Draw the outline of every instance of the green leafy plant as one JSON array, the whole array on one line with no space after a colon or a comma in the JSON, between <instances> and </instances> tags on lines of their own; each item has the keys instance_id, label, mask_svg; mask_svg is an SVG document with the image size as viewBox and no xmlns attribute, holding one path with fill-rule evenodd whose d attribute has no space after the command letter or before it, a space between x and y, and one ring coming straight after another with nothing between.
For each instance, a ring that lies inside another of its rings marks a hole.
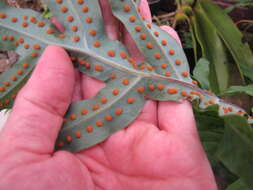
<instances>
[{"instance_id":1,"label":"green leafy plant","mask_svg":"<svg viewBox=\"0 0 253 190\"><path fill-rule=\"evenodd\" d=\"M192 101L198 99L201 110L217 103L220 116L221 115L246 114L241 108L222 101L216 96L197 87L190 77L187 61L182 49L176 40L158 27L143 20L138 12L138 1L127 0L121 1L110 1L113 13L124 25L145 57L145 62L138 64L131 57L127 49L121 42L109 39L103 27L103 20L98 0L75 1L60 0L52 1L46 0L45 2L54 16L59 19L64 28L64 32L58 31L56 27L38 13L31 10L19 9L19 10L8 7L2 0L0 4L0 31L2 35L1 48L15 50L20 56L18 63L8 72L1 75L0 80L2 84L0 88L1 108L10 108L17 92L28 77L34 67L39 56L47 45L54 44L61 46L70 52L73 61L81 72L105 82L106 86L93 99L71 103L56 144L56 149L63 149L75 152L89 147L102 141L116 131L124 127L136 118L146 100L151 99L160 101L188 99ZM252 118L246 115L249 123L252 123Z\"/></svg>"},{"instance_id":2,"label":"green leafy plant","mask_svg":"<svg viewBox=\"0 0 253 190\"><path fill-rule=\"evenodd\" d=\"M196 65L193 71L193 76L199 83L202 88L211 90L224 98L239 102L246 102L245 99L249 100L252 95L253 54L249 46L246 42L245 37L232 20L222 9L213 2L209 0L182 0L177 2L178 6L177 14L180 15L181 20L188 24L192 37L192 41ZM200 137L205 150L212 165L215 175L225 183L220 189L252 189L253 185L251 181L252 175L251 168L253 161L251 158L253 155L252 151L253 139L250 135L252 135L253 130L244 131L245 127L244 122L235 116L229 117L222 117L218 116L218 107L214 106L207 109L204 112L199 110L197 106L194 106L195 115ZM250 108L246 104L243 106ZM248 104L253 102L248 101Z\"/></svg>"},{"instance_id":3,"label":"green leafy plant","mask_svg":"<svg viewBox=\"0 0 253 190\"><path fill-rule=\"evenodd\" d=\"M243 39L243 35L227 14L218 6L210 0L198 0L191 2L184 0L178 3L179 10L177 12L183 15L184 21L188 22L190 27L195 58L196 63L199 58L205 58L210 62L209 66L210 72L209 77L210 85L210 89L217 94L219 94L226 90L231 84L234 85L246 85L249 78L253 82L252 68L253 70L253 55L247 43ZM236 75L237 80L235 82L232 78Z\"/></svg>"},{"instance_id":4,"label":"green leafy plant","mask_svg":"<svg viewBox=\"0 0 253 190\"><path fill-rule=\"evenodd\" d=\"M247 128L247 122L242 117L232 116L218 117L218 106L216 105L211 106L204 111L200 111L198 107L194 104L194 110L200 137L204 148L206 152L215 174L218 176L228 184L232 184L228 188L228 190L233 183L245 187L245 190L250 189L253 185L252 180L252 167L253 159L252 161L253 132L252 128ZM225 187L220 188L225 190ZM236 183L240 180L240 182Z\"/></svg>"}]
</instances>

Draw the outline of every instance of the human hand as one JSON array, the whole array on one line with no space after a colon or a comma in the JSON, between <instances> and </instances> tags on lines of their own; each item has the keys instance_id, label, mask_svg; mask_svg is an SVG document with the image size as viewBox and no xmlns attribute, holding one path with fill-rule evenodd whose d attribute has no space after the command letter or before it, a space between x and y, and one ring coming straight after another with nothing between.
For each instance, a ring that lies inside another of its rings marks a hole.
<instances>
[{"instance_id":1,"label":"human hand","mask_svg":"<svg viewBox=\"0 0 253 190\"><path fill-rule=\"evenodd\" d=\"M212 172L199 140L191 107L189 103L161 102L148 101L139 117L128 127L114 134L105 141L91 148L75 154L64 151L53 152L55 141L63 121L63 117L72 99L73 91L75 95L74 99L90 98L105 84L85 76L80 79L81 83L75 82L75 73L69 57L63 49L55 46L51 46L46 49L30 79L18 95L12 112L3 130L0 134L0 158L2 165L0 171L0 189L22 190L37 189L53 189L120 189L177 190L215 190L216 188ZM115 26L116 21L109 19L107 24L111 38L117 39L117 30ZM125 41L131 52L135 52L135 48L130 40ZM134 54L135 59L141 59L140 54ZM141 10L147 10L144 5ZM130 37L126 34L125 39ZM108 12L106 18L110 16Z\"/></svg>"}]
</instances>

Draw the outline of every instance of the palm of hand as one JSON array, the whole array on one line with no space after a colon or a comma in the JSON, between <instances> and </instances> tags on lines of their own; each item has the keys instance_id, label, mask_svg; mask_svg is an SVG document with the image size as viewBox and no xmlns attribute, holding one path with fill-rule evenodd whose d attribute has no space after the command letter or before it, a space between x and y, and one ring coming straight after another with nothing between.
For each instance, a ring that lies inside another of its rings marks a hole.
<instances>
[{"instance_id":1,"label":"palm of hand","mask_svg":"<svg viewBox=\"0 0 253 190\"><path fill-rule=\"evenodd\" d=\"M12 189L109 189L140 189L157 190L170 189L174 190L181 189L191 190L206 189L216 189L211 170L207 160L202 149L194 128L194 121L192 116L173 124L173 122L161 123L159 127L164 130L160 130L154 123L155 121L147 117L149 113L144 113L132 124L126 129L120 131L113 135L106 141L87 150L74 154L63 151L58 151L51 156L50 154L41 154L37 152L21 152L19 158L23 163L14 170L1 172L1 178L6 183L0 183L6 188L5 184ZM161 110L166 108L167 113L176 108L181 114L176 120L180 119L185 114L192 114L190 105L186 103L182 104L174 103L163 103L166 105L159 105ZM179 124L185 126L185 133L179 134L181 129L172 128L176 127L180 128ZM19 152L7 152L9 156L16 156ZM39 151L44 152L48 152L49 147L44 147ZM166 122L168 118L162 115L161 122ZM8 166L6 170L16 165L15 161ZM4 162L7 157L2 154L0 157Z\"/></svg>"},{"instance_id":2,"label":"palm of hand","mask_svg":"<svg viewBox=\"0 0 253 190\"><path fill-rule=\"evenodd\" d=\"M103 144L85 152L77 155L77 156L85 165L89 171L93 173L94 181L101 189L144 189L155 190L170 189L174 190L179 189L215 189L215 187L211 177L209 167L197 140L196 136L184 137L181 138L176 135L170 134L166 131L162 131L152 124L141 121L137 121L126 130L119 132Z\"/></svg>"},{"instance_id":3,"label":"palm of hand","mask_svg":"<svg viewBox=\"0 0 253 190\"><path fill-rule=\"evenodd\" d=\"M73 154L63 151L53 152L54 143L62 122L62 118L72 97L73 91L75 92L74 99L91 98L100 88L88 91L84 89L94 89L94 86L104 86L99 82L83 76L81 82L77 83L74 91L74 71L69 59L64 51L57 47L49 47L44 53L30 80L18 96L12 113L3 131L0 135L0 142L2 146L0 153L1 163L5 163L0 171L0 189L53 189L137 189L160 190L165 189L196 190L200 189L215 190L216 188L210 166L202 149L196 131L194 119L190 106L187 102L181 103L164 102L157 104L151 101L147 102L140 116L127 128L116 133L102 143L82 152ZM109 26L108 30L114 39L116 28L111 25L115 21L107 20ZM130 50L135 51L131 41L125 40ZM142 59L137 55L132 55L137 59ZM141 10L147 10L144 4ZM40 93L44 91L48 90L48 94ZM101 2L105 3L104 8L108 10L105 2ZM44 63L53 63L48 65Z\"/></svg>"}]
</instances>

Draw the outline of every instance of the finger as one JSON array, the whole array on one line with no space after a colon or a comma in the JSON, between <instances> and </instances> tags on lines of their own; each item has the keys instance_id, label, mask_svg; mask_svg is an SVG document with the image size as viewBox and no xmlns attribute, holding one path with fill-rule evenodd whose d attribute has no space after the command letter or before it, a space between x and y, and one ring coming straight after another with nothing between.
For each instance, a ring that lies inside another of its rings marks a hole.
<instances>
[{"instance_id":1,"label":"finger","mask_svg":"<svg viewBox=\"0 0 253 190\"><path fill-rule=\"evenodd\" d=\"M138 121L142 121L153 124L155 127L157 124L157 105L156 101L154 101L148 100L144 105L141 112L137 118Z\"/></svg>"},{"instance_id":2,"label":"finger","mask_svg":"<svg viewBox=\"0 0 253 190\"><path fill-rule=\"evenodd\" d=\"M82 100L83 94L82 95L81 85L81 81L82 75L76 68L75 71L75 79L74 90L72 100L72 102L78 101Z\"/></svg>"},{"instance_id":3,"label":"finger","mask_svg":"<svg viewBox=\"0 0 253 190\"><path fill-rule=\"evenodd\" d=\"M88 99L92 99L100 90L102 88L105 86L105 82L104 84L103 82L91 77L87 76L88 75L83 75L82 77L82 81L81 86L83 90L83 99L87 100Z\"/></svg>"},{"instance_id":4,"label":"finger","mask_svg":"<svg viewBox=\"0 0 253 190\"><path fill-rule=\"evenodd\" d=\"M145 18L146 21L151 22L152 22L152 18L151 13L148 2L147 0L141 0L139 7L140 11L140 15Z\"/></svg>"},{"instance_id":5,"label":"finger","mask_svg":"<svg viewBox=\"0 0 253 190\"><path fill-rule=\"evenodd\" d=\"M114 39L118 39L119 35L119 23L115 17L113 16L111 8L109 4L108 0L100 0L100 5L104 20L105 24L106 31L110 38ZM85 99L89 99L93 97L101 88L105 86L102 82L93 78L83 75L82 80L82 89L90 89L83 92L83 98ZM151 15L149 7L147 0L142 0L140 4L140 14L148 20L151 20ZM135 50L139 51L136 46L132 38L130 43L127 39L125 39L125 43L129 48L132 52L134 55ZM140 52L136 57L136 58L141 57L141 60L144 60ZM129 36L131 35L126 35Z\"/></svg>"},{"instance_id":6,"label":"finger","mask_svg":"<svg viewBox=\"0 0 253 190\"><path fill-rule=\"evenodd\" d=\"M145 60L142 54L138 48L134 41L131 37L131 36L126 29L125 27L123 30L123 42L128 48L129 52L135 61L139 63ZM152 21L151 12L147 0L141 0L139 7L140 11L140 15L146 20L150 22Z\"/></svg>"},{"instance_id":7,"label":"finger","mask_svg":"<svg viewBox=\"0 0 253 190\"><path fill-rule=\"evenodd\" d=\"M103 17L104 21L104 26L106 31L109 38L113 40L118 40L119 38L119 21L113 16L111 8L108 0L101 0L99 1Z\"/></svg>"},{"instance_id":8,"label":"finger","mask_svg":"<svg viewBox=\"0 0 253 190\"><path fill-rule=\"evenodd\" d=\"M71 101L72 97L74 82L74 71L73 66L66 52L62 48L55 46L49 46L45 50L28 82L18 95L11 114L0 137L1 142L1 146L7 146L9 149L17 151L19 150L41 154L54 152L54 144L59 130L63 121L63 117Z\"/></svg>"},{"instance_id":9,"label":"finger","mask_svg":"<svg viewBox=\"0 0 253 190\"><path fill-rule=\"evenodd\" d=\"M197 135L196 130L194 116L192 110L192 108L189 102L185 101L181 103L169 101L167 102L159 102L158 107L158 125L160 129L173 133L180 136L181 135L188 135L189 133ZM180 39L176 31L172 28L168 26L162 26L161 28L167 32L169 36L170 35L177 40L181 47L182 45Z\"/></svg>"},{"instance_id":10,"label":"finger","mask_svg":"<svg viewBox=\"0 0 253 190\"><path fill-rule=\"evenodd\" d=\"M169 132L170 134L174 134L180 137L181 136L187 136L191 135L197 136L196 126L194 116L191 105L188 101L184 100L182 103L174 102L173 101L161 102L158 105L158 124L160 129Z\"/></svg>"}]
</instances>

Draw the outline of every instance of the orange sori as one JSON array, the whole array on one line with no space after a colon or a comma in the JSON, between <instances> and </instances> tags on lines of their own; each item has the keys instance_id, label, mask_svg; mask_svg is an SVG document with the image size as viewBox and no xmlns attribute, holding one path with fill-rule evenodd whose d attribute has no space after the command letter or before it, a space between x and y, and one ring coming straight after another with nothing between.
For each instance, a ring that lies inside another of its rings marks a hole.
<instances>
[{"instance_id":1,"label":"orange sori","mask_svg":"<svg viewBox=\"0 0 253 190\"><path fill-rule=\"evenodd\" d=\"M106 115L105 118L105 120L109 121L113 121L111 120L113 119L111 115Z\"/></svg>"},{"instance_id":2,"label":"orange sori","mask_svg":"<svg viewBox=\"0 0 253 190\"><path fill-rule=\"evenodd\" d=\"M99 65L95 65L95 70L99 72L102 72L104 70L103 66Z\"/></svg>"},{"instance_id":3,"label":"orange sori","mask_svg":"<svg viewBox=\"0 0 253 190\"><path fill-rule=\"evenodd\" d=\"M126 12L129 12L131 10L131 6L127 4L123 6L123 10Z\"/></svg>"},{"instance_id":4,"label":"orange sori","mask_svg":"<svg viewBox=\"0 0 253 190\"><path fill-rule=\"evenodd\" d=\"M76 120L77 117L76 114L71 114L70 117L71 120Z\"/></svg>"},{"instance_id":5,"label":"orange sori","mask_svg":"<svg viewBox=\"0 0 253 190\"><path fill-rule=\"evenodd\" d=\"M87 6L84 6L82 9L83 12L86 13L90 10L89 9Z\"/></svg>"},{"instance_id":6,"label":"orange sori","mask_svg":"<svg viewBox=\"0 0 253 190\"><path fill-rule=\"evenodd\" d=\"M102 97L100 100L100 101L102 104L106 104L108 100L107 99L106 97Z\"/></svg>"},{"instance_id":7,"label":"orange sori","mask_svg":"<svg viewBox=\"0 0 253 190\"><path fill-rule=\"evenodd\" d=\"M115 55L115 51L111 50L108 50L107 54L109 55L107 56L114 57Z\"/></svg>"},{"instance_id":8,"label":"orange sori","mask_svg":"<svg viewBox=\"0 0 253 190\"><path fill-rule=\"evenodd\" d=\"M97 122L96 120L96 124L98 127L102 127L103 125L103 121L99 120Z\"/></svg>"},{"instance_id":9,"label":"orange sori","mask_svg":"<svg viewBox=\"0 0 253 190\"><path fill-rule=\"evenodd\" d=\"M75 135L77 138L81 138L81 132L79 131L78 130L75 134Z\"/></svg>"},{"instance_id":10,"label":"orange sori","mask_svg":"<svg viewBox=\"0 0 253 190\"><path fill-rule=\"evenodd\" d=\"M164 84L158 84L157 87L159 90L163 90L164 88Z\"/></svg>"},{"instance_id":11,"label":"orange sori","mask_svg":"<svg viewBox=\"0 0 253 190\"><path fill-rule=\"evenodd\" d=\"M89 111L87 110L89 109L82 109L81 112L82 115L87 115Z\"/></svg>"},{"instance_id":12,"label":"orange sori","mask_svg":"<svg viewBox=\"0 0 253 190\"><path fill-rule=\"evenodd\" d=\"M139 93L143 93L145 89L143 86L141 86L137 88L137 90Z\"/></svg>"},{"instance_id":13,"label":"orange sori","mask_svg":"<svg viewBox=\"0 0 253 190\"><path fill-rule=\"evenodd\" d=\"M92 36L96 36L97 32L95 29L93 29L89 31L89 34Z\"/></svg>"},{"instance_id":14,"label":"orange sori","mask_svg":"<svg viewBox=\"0 0 253 190\"><path fill-rule=\"evenodd\" d=\"M127 100L128 104L133 104L135 101L136 100L132 97L129 97Z\"/></svg>"},{"instance_id":15,"label":"orange sori","mask_svg":"<svg viewBox=\"0 0 253 190\"><path fill-rule=\"evenodd\" d=\"M122 84L127 85L129 84L129 80L126 78L125 77L122 81Z\"/></svg>"},{"instance_id":16,"label":"orange sori","mask_svg":"<svg viewBox=\"0 0 253 190\"><path fill-rule=\"evenodd\" d=\"M117 95L119 94L119 90L118 89L114 89L112 92L112 94L116 96Z\"/></svg>"},{"instance_id":17,"label":"orange sori","mask_svg":"<svg viewBox=\"0 0 253 190\"><path fill-rule=\"evenodd\" d=\"M98 104L94 104L92 107L93 110L95 111L99 109L100 107L100 105Z\"/></svg>"},{"instance_id":18,"label":"orange sori","mask_svg":"<svg viewBox=\"0 0 253 190\"><path fill-rule=\"evenodd\" d=\"M178 93L178 90L174 88L169 88L167 92L170 94L174 94Z\"/></svg>"},{"instance_id":19,"label":"orange sori","mask_svg":"<svg viewBox=\"0 0 253 190\"><path fill-rule=\"evenodd\" d=\"M116 116L117 115L121 115L123 113L123 109L121 108L116 108L115 111Z\"/></svg>"},{"instance_id":20,"label":"orange sori","mask_svg":"<svg viewBox=\"0 0 253 190\"><path fill-rule=\"evenodd\" d=\"M93 132L93 126L90 125L86 127L86 131L89 133Z\"/></svg>"}]
</instances>

